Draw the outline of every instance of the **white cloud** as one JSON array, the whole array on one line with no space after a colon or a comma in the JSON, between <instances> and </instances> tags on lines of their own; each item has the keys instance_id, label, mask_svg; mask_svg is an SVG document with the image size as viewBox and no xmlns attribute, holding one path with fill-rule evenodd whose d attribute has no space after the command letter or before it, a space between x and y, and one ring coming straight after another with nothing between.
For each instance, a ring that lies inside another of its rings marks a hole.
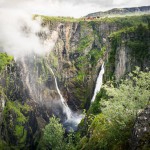
<instances>
[{"instance_id":1,"label":"white cloud","mask_svg":"<svg viewBox=\"0 0 150 150\"><path fill-rule=\"evenodd\" d=\"M0 21L1 19L0 28L0 46L4 48L7 52L16 56L22 54L26 54L31 52L35 52L39 54L40 54L47 50L47 47L43 47L43 45L39 39L35 34L41 30L40 23L36 22L31 19L32 14L43 14L53 16L70 16L79 17L87 15L89 13L106 10L115 7L125 7L145 5L149 5L150 1L148 0L106 0L78 0L80 1L74 0L20 0L0 0ZM26 25L30 30L30 31L27 35L20 29ZM48 47L49 49L53 47L55 42L55 39L54 41L50 39L49 40L48 44L49 43ZM55 30L53 33L53 38L57 39L57 33Z\"/></svg>"},{"instance_id":2,"label":"white cloud","mask_svg":"<svg viewBox=\"0 0 150 150\"><path fill-rule=\"evenodd\" d=\"M1 7L0 12L0 21L1 19L0 28L0 45L4 51L18 58L22 56L30 54L34 52L34 53L42 55L48 53L46 52L52 49L57 38L57 31L53 31L52 36L48 39L49 41L47 45L44 45L44 41L41 40L37 34L38 33L41 31L49 32L50 31L46 28L42 28L41 25L41 21L39 20L32 20L32 15L29 13L22 11L19 9L13 10L15 9L2 9ZM49 33L48 33L49 35L51 34Z\"/></svg>"},{"instance_id":3,"label":"white cloud","mask_svg":"<svg viewBox=\"0 0 150 150\"><path fill-rule=\"evenodd\" d=\"M10 8L10 7L15 9L18 8L23 9L29 12L34 13L40 13L53 16L71 16L78 17L83 16L89 13L91 13L97 11L101 11L110 9L115 7L128 7L139 6L150 5L150 0L0 0L0 7L7 8L5 7Z\"/></svg>"}]
</instances>

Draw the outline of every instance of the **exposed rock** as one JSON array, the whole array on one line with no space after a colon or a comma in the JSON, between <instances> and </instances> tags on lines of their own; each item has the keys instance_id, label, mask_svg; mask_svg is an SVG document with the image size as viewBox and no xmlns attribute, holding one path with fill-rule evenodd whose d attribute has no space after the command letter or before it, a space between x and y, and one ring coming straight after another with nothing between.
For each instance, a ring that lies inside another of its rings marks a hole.
<instances>
[{"instance_id":1,"label":"exposed rock","mask_svg":"<svg viewBox=\"0 0 150 150\"><path fill-rule=\"evenodd\" d=\"M147 108L138 115L136 120L135 123L132 133L131 144L130 142L131 148L131 150L149 150L150 146L150 106L147 107Z\"/></svg>"},{"instance_id":2,"label":"exposed rock","mask_svg":"<svg viewBox=\"0 0 150 150\"><path fill-rule=\"evenodd\" d=\"M54 71L59 89L71 109L75 111L89 108L95 85L96 79L103 61L105 60L106 68L110 72L114 73L117 79L119 79L126 73L132 69L132 65L141 64L145 67L149 65L148 59L146 58L141 62L137 61L137 57L131 57L130 51L132 51L124 42L139 38L134 33L122 35L121 39L122 43L116 47L116 52L113 56L113 64L108 61L111 54L111 42L108 37L111 33L123 28L113 22L65 22L51 21L51 20L42 24L43 26L47 26L49 29L50 35L43 33L38 33L42 40L49 38L54 30L58 32L58 37L54 48L51 52L49 56L44 57L33 55L22 58L16 63L12 61L12 64L7 66L5 71L0 76L0 85L3 89L5 95L0 94L0 106L4 106L0 110L0 137L11 145L13 146L21 144L22 145L27 145L27 148L34 147L38 142L42 130L48 122L52 114L54 114L62 119L61 120L65 119L66 117L63 111L62 104L60 101L60 96L56 88L54 76L50 70L50 66ZM14 132L18 129L18 125L22 132ZM21 116L18 121L19 114ZM109 74L106 71L106 76Z\"/></svg>"}]
</instances>

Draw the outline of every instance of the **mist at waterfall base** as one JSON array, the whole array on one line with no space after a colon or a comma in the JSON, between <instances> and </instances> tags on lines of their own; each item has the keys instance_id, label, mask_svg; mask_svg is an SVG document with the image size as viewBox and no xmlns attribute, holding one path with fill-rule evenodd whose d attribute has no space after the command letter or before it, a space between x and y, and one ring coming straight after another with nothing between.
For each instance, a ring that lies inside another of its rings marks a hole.
<instances>
[{"instance_id":1,"label":"mist at waterfall base","mask_svg":"<svg viewBox=\"0 0 150 150\"><path fill-rule=\"evenodd\" d=\"M78 125L84 116L80 111L80 113L78 112L73 112L69 107L62 95L59 89L58 85L57 80L53 71L51 67L50 70L52 73L54 77L56 88L58 93L60 97L61 103L62 101L62 106L65 114L66 114L67 119L63 122L63 126L64 126L67 132L70 132L68 131L72 130L76 131L78 126Z\"/></svg>"},{"instance_id":2,"label":"mist at waterfall base","mask_svg":"<svg viewBox=\"0 0 150 150\"><path fill-rule=\"evenodd\" d=\"M69 131L72 129L75 131L77 130L78 125L85 116L80 112L81 113L74 113L74 115L71 111L71 115L73 116L69 116L69 118L64 122L64 126L68 132ZM97 94L100 90L103 82L103 75L105 70L104 69L104 62L101 67L100 71L97 78L95 87L92 99L91 98L91 102L92 104L95 100Z\"/></svg>"}]
</instances>

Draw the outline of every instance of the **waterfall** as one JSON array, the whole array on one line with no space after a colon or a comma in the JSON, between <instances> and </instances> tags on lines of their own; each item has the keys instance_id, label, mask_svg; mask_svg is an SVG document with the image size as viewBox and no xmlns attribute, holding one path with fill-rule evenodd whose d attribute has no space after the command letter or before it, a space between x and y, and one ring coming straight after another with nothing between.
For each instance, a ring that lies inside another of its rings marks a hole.
<instances>
[{"instance_id":1,"label":"waterfall","mask_svg":"<svg viewBox=\"0 0 150 150\"><path fill-rule=\"evenodd\" d=\"M22 68L24 72L23 73L27 75L25 77L24 75L22 76L26 78L24 79L27 87L28 87L29 93L30 95L32 93L32 89L30 85L29 78L29 73L28 69L26 65L25 58L23 57L21 58L22 62Z\"/></svg>"},{"instance_id":2,"label":"waterfall","mask_svg":"<svg viewBox=\"0 0 150 150\"><path fill-rule=\"evenodd\" d=\"M57 80L55 75L52 69L52 68L47 65L47 66L51 72L54 78L56 89L60 97L61 102L62 102L64 112L65 111L67 118L64 122L63 124L67 131L70 131L70 129L77 130L78 125L84 116L83 114L77 112L73 113L71 109L69 107L62 95L58 86Z\"/></svg>"},{"instance_id":3,"label":"waterfall","mask_svg":"<svg viewBox=\"0 0 150 150\"><path fill-rule=\"evenodd\" d=\"M60 97L60 99L62 103L66 113L68 121L70 118L71 120L72 114L72 113L69 107L63 97L58 87L58 85L57 80L53 71L52 68L49 67L49 68L52 73L54 77L56 88L58 93Z\"/></svg>"},{"instance_id":4,"label":"waterfall","mask_svg":"<svg viewBox=\"0 0 150 150\"><path fill-rule=\"evenodd\" d=\"M96 84L93 96L91 102L94 102L97 94L100 90L102 85L103 76L104 72L104 62L101 67L101 69L97 78Z\"/></svg>"}]
</instances>

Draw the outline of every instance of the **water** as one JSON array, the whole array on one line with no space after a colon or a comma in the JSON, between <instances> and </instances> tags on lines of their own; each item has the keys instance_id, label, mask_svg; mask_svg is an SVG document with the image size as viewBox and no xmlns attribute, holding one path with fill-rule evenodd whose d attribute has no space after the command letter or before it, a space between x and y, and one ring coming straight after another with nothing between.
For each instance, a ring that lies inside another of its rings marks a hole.
<instances>
[{"instance_id":1,"label":"water","mask_svg":"<svg viewBox=\"0 0 150 150\"><path fill-rule=\"evenodd\" d=\"M23 75L23 80L25 83L28 89L30 94L33 98L34 101L37 100L42 103L43 95L41 88L46 88L42 83L40 84L36 84L36 82L38 79L38 65L36 68L37 71L35 73L33 70L34 65L34 62L29 62L28 64L26 60L27 60L30 58L22 57L22 61L21 61L23 69L22 68L23 72L24 76ZM68 131L72 128L73 130L77 130L78 125L84 116L82 113L77 112L73 112L69 107L66 101L63 97L59 88L58 85L57 79L52 69L48 64L49 63L45 63L47 67L52 74L54 78L55 85L58 95L59 95L62 106L62 108L66 116L66 118L63 122L64 128L65 126L67 131L68 129ZM56 42L58 38L58 35L61 24L57 27L57 30L52 32L51 36L47 36L49 37L46 39L44 39L44 44L43 42L45 49L45 56L49 54L49 53L53 48L54 47ZM32 76L34 75L33 79L32 77L33 82L31 85L30 80L30 76L29 71L32 75ZM36 58L33 54L33 58L35 62L36 60ZM48 62L48 58L46 61ZM29 66L29 63L31 64ZM39 96L36 96L37 95Z\"/></svg>"},{"instance_id":2,"label":"water","mask_svg":"<svg viewBox=\"0 0 150 150\"><path fill-rule=\"evenodd\" d=\"M49 68L52 73L54 77L56 88L58 93L60 97L60 99L63 105L63 108L66 114L67 118L64 122L63 124L67 131L70 131L72 128L74 131L77 130L78 125L81 121L84 116L83 114L75 112L77 113L75 113L72 111L71 110L63 97L58 87L58 85L57 80L53 71L52 68L49 67Z\"/></svg>"},{"instance_id":3,"label":"water","mask_svg":"<svg viewBox=\"0 0 150 150\"><path fill-rule=\"evenodd\" d=\"M66 120L63 124L63 125L65 128L67 132L68 132L72 130L76 131L78 127L78 126L81 121L85 116L86 115L84 115L80 112L81 113L75 112L77 113L73 113L71 118Z\"/></svg>"},{"instance_id":4,"label":"water","mask_svg":"<svg viewBox=\"0 0 150 150\"><path fill-rule=\"evenodd\" d=\"M51 67L49 67L48 63L47 66L52 73L52 74L54 78L56 89L60 97L60 99L62 103L62 105L64 112L65 113L67 118L66 119L63 123L63 124L66 129L67 130L69 131L70 129L77 130L78 125L84 116L85 115L80 114L82 113L73 112L69 107L62 95L60 89L59 89L56 77ZM51 38L46 40L44 44L49 48L49 52L52 48L52 46L53 48L58 38L58 33L62 24L59 24L57 28L57 31L53 32ZM54 45L50 46L49 43L54 43Z\"/></svg>"},{"instance_id":5,"label":"water","mask_svg":"<svg viewBox=\"0 0 150 150\"><path fill-rule=\"evenodd\" d=\"M58 93L60 97L60 99L63 105L63 107L67 116L67 119L71 119L72 115L72 113L69 107L63 97L58 87L58 85L57 80L53 71L52 68L49 67L49 68L52 73L54 77L56 88Z\"/></svg>"},{"instance_id":6,"label":"water","mask_svg":"<svg viewBox=\"0 0 150 150\"><path fill-rule=\"evenodd\" d=\"M97 79L95 88L93 96L91 102L94 102L97 94L100 90L102 85L103 76L104 72L104 62L101 67L101 69Z\"/></svg>"}]
</instances>

